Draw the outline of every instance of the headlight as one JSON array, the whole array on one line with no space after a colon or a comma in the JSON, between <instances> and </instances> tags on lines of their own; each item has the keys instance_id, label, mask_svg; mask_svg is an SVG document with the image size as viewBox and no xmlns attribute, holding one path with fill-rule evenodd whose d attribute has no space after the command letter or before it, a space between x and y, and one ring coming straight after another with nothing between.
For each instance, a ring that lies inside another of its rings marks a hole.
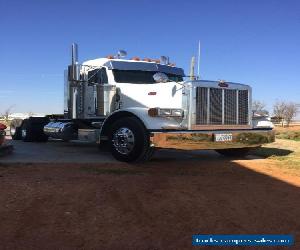
<instances>
[{"instance_id":1,"label":"headlight","mask_svg":"<svg viewBox=\"0 0 300 250\"><path fill-rule=\"evenodd\" d=\"M183 110L181 109L174 109L156 108L150 108L148 111L149 116L154 117L183 117Z\"/></svg>"},{"instance_id":2,"label":"headlight","mask_svg":"<svg viewBox=\"0 0 300 250\"><path fill-rule=\"evenodd\" d=\"M172 116L184 117L183 116L183 110L179 109L172 109L171 112Z\"/></svg>"}]
</instances>

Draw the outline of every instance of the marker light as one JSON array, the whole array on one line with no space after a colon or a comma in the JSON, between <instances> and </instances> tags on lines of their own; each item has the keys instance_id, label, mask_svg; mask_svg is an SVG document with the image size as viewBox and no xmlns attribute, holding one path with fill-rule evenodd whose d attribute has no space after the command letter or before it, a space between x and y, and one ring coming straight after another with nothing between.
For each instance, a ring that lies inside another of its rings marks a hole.
<instances>
[{"instance_id":1,"label":"marker light","mask_svg":"<svg viewBox=\"0 0 300 250\"><path fill-rule=\"evenodd\" d=\"M138 57L135 57L131 58L131 60L140 61L140 58Z\"/></svg>"},{"instance_id":2,"label":"marker light","mask_svg":"<svg viewBox=\"0 0 300 250\"><path fill-rule=\"evenodd\" d=\"M0 124L0 130L4 130L8 127L7 126L1 123Z\"/></svg>"}]
</instances>

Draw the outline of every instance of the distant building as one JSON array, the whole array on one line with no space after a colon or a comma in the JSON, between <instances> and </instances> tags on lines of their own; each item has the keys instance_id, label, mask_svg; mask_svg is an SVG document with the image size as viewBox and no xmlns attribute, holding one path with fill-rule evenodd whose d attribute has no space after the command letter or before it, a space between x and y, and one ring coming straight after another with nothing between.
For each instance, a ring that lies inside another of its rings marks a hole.
<instances>
[{"instance_id":1,"label":"distant building","mask_svg":"<svg viewBox=\"0 0 300 250\"><path fill-rule=\"evenodd\" d=\"M41 117L45 116L44 114L30 113L13 113L8 116L8 120L19 119L25 119L31 116L34 117L39 116L37 117ZM0 118L4 119L6 118L2 117Z\"/></svg>"},{"instance_id":2,"label":"distant building","mask_svg":"<svg viewBox=\"0 0 300 250\"><path fill-rule=\"evenodd\" d=\"M25 119L29 117L29 114L27 113L13 113L9 115L8 118L9 120L18 119Z\"/></svg>"}]
</instances>

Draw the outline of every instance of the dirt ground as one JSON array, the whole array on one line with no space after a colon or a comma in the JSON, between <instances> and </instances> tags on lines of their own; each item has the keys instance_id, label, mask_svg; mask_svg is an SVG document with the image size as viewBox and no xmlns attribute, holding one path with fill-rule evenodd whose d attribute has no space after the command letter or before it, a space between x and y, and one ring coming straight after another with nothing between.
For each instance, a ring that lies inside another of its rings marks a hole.
<instances>
[{"instance_id":1,"label":"dirt ground","mask_svg":"<svg viewBox=\"0 0 300 250\"><path fill-rule=\"evenodd\" d=\"M271 249L300 249L300 177L278 167L277 160L252 158L236 160L220 157L215 154L201 154L173 151L166 154L161 153L151 161L142 165L130 165L111 162L104 163L72 164L60 163L48 164L38 163L32 164L0 163L0 249L198 249L191 246L193 234L293 234L296 242L292 248L280 247ZM223 249L219 247L201 247L200 249ZM240 248L233 249L260 249L252 247ZM187 157L176 157L183 154Z\"/></svg>"}]
</instances>

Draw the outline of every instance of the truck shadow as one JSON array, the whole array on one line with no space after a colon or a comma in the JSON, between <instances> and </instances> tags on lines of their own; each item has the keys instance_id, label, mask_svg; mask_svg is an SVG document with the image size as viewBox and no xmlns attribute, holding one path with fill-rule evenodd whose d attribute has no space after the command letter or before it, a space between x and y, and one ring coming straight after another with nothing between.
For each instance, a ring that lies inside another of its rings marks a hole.
<instances>
[{"instance_id":1,"label":"truck shadow","mask_svg":"<svg viewBox=\"0 0 300 250\"><path fill-rule=\"evenodd\" d=\"M275 148L271 147L261 147L256 149L251 150L247 156L234 156L230 157L228 156L224 156L218 153L213 150L199 150L189 151L176 149L176 150L172 149L168 150L164 149L158 150L155 152L154 157L150 160L153 162L167 161L171 160L172 161L174 157L178 160L188 160L186 159L195 160L203 159L208 160L218 158L233 160L248 159L246 160L267 158L277 156L287 156L293 153L294 151L286 149Z\"/></svg>"},{"instance_id":2,"label":"truck shadow","mask_svg":"<svg viewBox=\"0 0 300 250\"><path fill-rule=\"evenodd\" d=\"M164 243L164 237L169 239L169 245L179 249L190 249L187 245L190 240L190 234L291 234L295 237L296 244L290 249L300 249L300 244L297 240L300 236L300 178L293 182L294 176L290 175L280 180L270 175L260 173L246 167L241 163L235 162L231 159L220 156L213 152L195 152L184 157L180 156L182 152L175 150L167 155L160 153L152 161L147 164L148 173L156 177L149 187L153 193L161 197L161 201L164 205L160 208L169 213L167 218L157 214L153 218L163 221L168 225L167 229L159 229L160 234L155 235ZM272 155L285 156L293 152L289 150L274 150L274 148L266 148L266 152L272 152L264 155L267 157ZM266 162L261 162L261 166L265 167ZM272 174L276 173L277 169L273 168ZM271 249L283 249L278 246ZM190 157L197 153L198 157ZM216 249L212 247L203 249ZM166 244L166 249L171 246ZM239 249L250 249L241 247Z\"/></svg>"},{"instance_id":3,"label":"truck shadow","mask_svg":"<svg viewBox=\"0 0 300 250\"><path fill-rule=\"evenodd\" d=\"M274 156L287 156L294 152L294 151L286 149L275 148L271 147L260 147L260 148L253 150L250 153L253 155L258 156L264 158L266 158Z\"/></svg>"}]
</instances>

